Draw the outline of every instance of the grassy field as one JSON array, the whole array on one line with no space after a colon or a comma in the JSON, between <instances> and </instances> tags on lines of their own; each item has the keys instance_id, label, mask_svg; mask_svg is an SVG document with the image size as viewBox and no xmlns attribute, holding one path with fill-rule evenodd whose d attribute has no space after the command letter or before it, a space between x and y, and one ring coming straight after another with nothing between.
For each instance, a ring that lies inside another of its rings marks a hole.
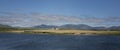
<instances>
[{"instance_id":1,"label":"grassy field","mask_svg":"<svg viewBox=\"0 0 120 50\"><path fill-rule=\"evenodd\" d=\"M6 31L9 32L19 33L28 34L67 34L70 35L68 34L77 35L120 35L120 31L100 31L86 30L13 30L11 31Z\"/></svg>"}]
</instances>

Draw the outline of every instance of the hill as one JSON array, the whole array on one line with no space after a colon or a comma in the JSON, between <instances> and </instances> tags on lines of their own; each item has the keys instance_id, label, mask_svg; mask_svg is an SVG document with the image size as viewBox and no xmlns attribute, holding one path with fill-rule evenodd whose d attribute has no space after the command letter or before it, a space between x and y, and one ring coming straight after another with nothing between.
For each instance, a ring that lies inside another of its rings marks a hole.
<instances>
[{"instance_id":1,"label":"hill","mask_svg":"<svg viewBox=\"0 0 120 50\"><path fill-rule=\"evenodd\" d=\"M48 29L57 28L57 29L64 30L115 30L120 31L120 26L116 26L106 27L94 27L84 24L67 24L59 26L53 25L49 25L41 24L43 25L34 26L33 28Z\"/></svg>"}]
</instances>

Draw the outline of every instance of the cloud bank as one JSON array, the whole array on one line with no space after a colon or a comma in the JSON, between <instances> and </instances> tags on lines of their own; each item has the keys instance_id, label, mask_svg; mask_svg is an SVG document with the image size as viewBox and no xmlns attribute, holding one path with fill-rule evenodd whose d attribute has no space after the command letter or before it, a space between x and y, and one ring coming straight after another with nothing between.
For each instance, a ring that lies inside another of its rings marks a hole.
<instances>
[{"instance_id":1,"label":"cloud bank","mask_svg":"<svg viewBox=\"0 0 120 50\"><path fill-rule=\"evenodd\" d=\"M0 12L0 24L6 24L14 26L22 26L27 27L37 25L43 24L54 25L70 24L82 24L86 23L87 24L102 25L102 24L105 25L112 23L111 24L111 25L115 23L119 23L120 21L120 17L108 17L104 18L94 17L86 17L82 18L84 17L80 18L82 17L69 16L55 15L42 14L38 13L31 13L27 14L23 13L10 13L6 12L8 13L4 12Z\"/></svg>"}]
</instances>

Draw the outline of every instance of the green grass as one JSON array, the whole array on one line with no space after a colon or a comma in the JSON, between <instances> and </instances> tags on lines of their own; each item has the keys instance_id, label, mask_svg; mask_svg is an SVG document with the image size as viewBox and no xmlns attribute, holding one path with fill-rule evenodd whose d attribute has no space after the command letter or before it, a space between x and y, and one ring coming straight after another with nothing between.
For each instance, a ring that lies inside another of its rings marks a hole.
<instances>
[{"instance_id":1,"label":"green grass","mask_svg":"<svg viewBox=\"0 0 120 50\"><path fill-rule=\"evenodd\" d=\"M2 28L1 27L0 32L10 32L24 34L49 34L54 35L52 34L65 35L120 35L120 31L100 31L86 30L41 30L37 29L23 28L15 29L17 28L13 29L15 28ZM25 31L28 30L30 31ZM17 30L18 32L16 32ZM19 31L20 31L21 32L19 32Z\"/></svg>"}]
</instances>

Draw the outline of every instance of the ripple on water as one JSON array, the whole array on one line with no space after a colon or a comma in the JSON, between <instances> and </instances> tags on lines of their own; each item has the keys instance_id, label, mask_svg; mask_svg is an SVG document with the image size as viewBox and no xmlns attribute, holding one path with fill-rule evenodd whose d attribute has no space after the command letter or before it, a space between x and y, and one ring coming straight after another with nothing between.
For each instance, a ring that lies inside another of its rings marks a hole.
<instances>
[{"instance_id":1,"label":"ripple on water","mask_svg":"<svg viewBox=\"0 0 120 50\"><path fill-rule=\"evenodd\" d=\"M64 35L36 35L30 34L32 35L22 34L0 34L0 50L120 50L120 36L80 36Z\"/></svg>"}]
</instances>

